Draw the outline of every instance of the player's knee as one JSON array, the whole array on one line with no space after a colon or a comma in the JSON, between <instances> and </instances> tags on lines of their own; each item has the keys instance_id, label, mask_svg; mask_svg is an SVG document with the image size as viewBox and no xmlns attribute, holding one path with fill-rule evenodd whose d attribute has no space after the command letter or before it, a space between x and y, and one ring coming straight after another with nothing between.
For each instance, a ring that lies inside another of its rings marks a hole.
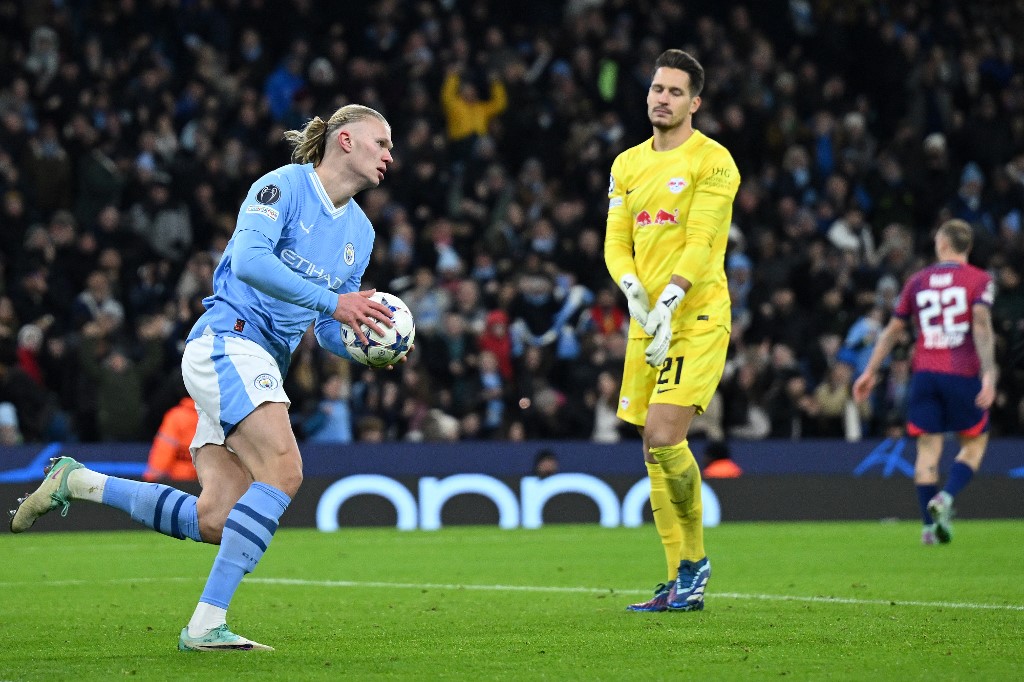
<instances>
[{"instance_id":1,"label":"player's knee","mask_svg":"<svg viewBox=\"0 0 1024 682\"><path fill-rule=\"evenodd\" d=\"M291 497L295 496L299 489L303 480L301 457L297 449L292 448L285 452L280 453L274 460L275 465L269 477L269 483Z\"/></svg>"},{"instance_id":2,"label":"player's knee","mask_svg":"<svg viewBox=\"0 0 1024 682\"><path fill-rule=\"evenodd\" d=\"M984 456L985 447L983 444L967 442L962 447L956 458L956 460L969 466L976 471L979 468Z\"/></svg>"},{"instance_id":3,"label":"player's knee","mask_svg":"<svg viewBox=\"0 0 1024 682\"><path fill-rule=\"evenodd\" d=\"M282 473L280 481L280 489L290 497L294 497L298 491L303 480L303 475L300 466L290 468Z\"/></svg>"},{"instance_id":4,"label":"player's knee","mask_svg":"<svg viewBox=\"0 0 1024 682\"><path fill-rule=\"evenodd\" d=\"M648 448L657 448L670 447L678 444L686 438L686 433L679 433L676 429L671 428L667 425L649 425L645 430L645 436Z\"/></svg>"}]
</instances>

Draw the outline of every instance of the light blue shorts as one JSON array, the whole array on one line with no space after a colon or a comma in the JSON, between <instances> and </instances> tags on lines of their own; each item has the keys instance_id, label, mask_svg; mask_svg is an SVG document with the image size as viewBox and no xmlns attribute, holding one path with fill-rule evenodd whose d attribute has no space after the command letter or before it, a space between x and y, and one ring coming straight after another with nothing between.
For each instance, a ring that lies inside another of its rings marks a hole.
<instances>
[{"instance_id":1,"label":"light blue shorts","mask_svg":"<svg viewBox=\"0 0 1024 682\"><path fill-rule=\"evenodd\" d=\"M290 401L284 389L281 374L276 362L265 349L249 339L208 334L187 342L182 359L182 372L186 388L196 404L199 419L196 433L190 445L193 460L198 449L207 444L224 445L226 438L237 425L263 403L278 402L290 407Z\"/></svg>"}]
</instances>

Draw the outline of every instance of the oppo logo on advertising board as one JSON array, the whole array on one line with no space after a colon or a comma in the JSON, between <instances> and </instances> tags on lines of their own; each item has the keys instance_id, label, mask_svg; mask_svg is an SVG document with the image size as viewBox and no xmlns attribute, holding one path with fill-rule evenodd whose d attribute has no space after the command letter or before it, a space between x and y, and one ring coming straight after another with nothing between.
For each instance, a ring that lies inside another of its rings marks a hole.
<instances>
[{"instance_id":1,"label":"oppo logo on advertising board","mask_svg":"<svg viewBox=\"0 0 1024 682\"><path fill-rule=\"evenodd\" d=\"M609 484L594 476L578 473L564 473L541 478L531 476L520 479L519 495L497 478L482 474L456 474L445 478L423 477L418 480L418 496L414 496L406 486L391 477L373 474L352 475L335 482L324 491L317 505L316 524L319 530L327 532L336 531L343 525L339 520L342 505L351 498L363 495L380 496L393 505L397 513L397 528L401 530L438 530L441 526L441 511L447 501L458 495L470 494L483 496L495 504L498 512L498 526L504 529L542 527L544 506L553 497L563 494L578 494L590 498L598 507L601 525L607 527L635 527L643 524L643 511L649 503L650 485L646 477L634 484L621 500ZM718 497L707 483L702 483L703 521L705 527L717 526L722 518Z\"/></svg>"}]
</instances>

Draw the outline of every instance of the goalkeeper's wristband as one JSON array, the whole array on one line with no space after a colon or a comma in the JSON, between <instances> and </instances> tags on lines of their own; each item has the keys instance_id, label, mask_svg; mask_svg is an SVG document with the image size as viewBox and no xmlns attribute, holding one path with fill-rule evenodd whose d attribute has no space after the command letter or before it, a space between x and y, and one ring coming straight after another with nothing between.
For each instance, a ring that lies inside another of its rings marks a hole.
<instances>
[{"instance_id":1,"label":"goalkeeper's wristband","mask_svg":"<svg viewBox=\"0 0 1024 682\"><path fill-rule=\"evenodd\" d=\"M655 305L662 305L669 309L669 313L673 312L679 305L687 293L679 286L673 283L669 283L664 289L658 299Z\"/></svg>"}]
</instances>

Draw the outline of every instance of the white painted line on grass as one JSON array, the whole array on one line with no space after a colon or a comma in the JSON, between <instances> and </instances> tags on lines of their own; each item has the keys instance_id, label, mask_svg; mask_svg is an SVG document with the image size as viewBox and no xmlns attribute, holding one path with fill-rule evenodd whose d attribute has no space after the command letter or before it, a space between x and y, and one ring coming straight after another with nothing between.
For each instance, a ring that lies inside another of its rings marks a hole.
<instances>
[{"instance_id":1,"label":"white painted line on grass","mask_svg":"<svg viewBox=\"0 0 1024 682\"><path fill-rule=\"evenodd\" d=\"M650 594L650 590L623 589L610 589L579 587L453 584L405 583L366 581L335 581L277 578L248 577L247 581L256 583L284 585L307 585L320 587L365 588L427 589L553 593L644 595ZM800 596L710 592L708 598L721 598L741 600L786 601L859 605L915 606L923 607L1024 611L1024 605L1007 605L964 602L937 602L893 599L889 600L874 600L821 596Z\"/></svg>"},{"instance_id":2,"label":"white painted line on grass","mask_svg":"<svg viewBox=\"0 0 1024 682\"><path fill-rule=\"evenodd\" d=\"M376 581L317 580L292 578L247 577L244 582L269 585L350 588L444 590L611 595L649 595L651 590L597 588L564 586L494 585L419 583L408 583ZM931 608L969 609L1024 611L1024 605L890 599L863 599L823 596L805 596L718 592L708 594L710 600L716 598L755 601L768 601L877 606L907 606ZM162 577L128 578L104 580L40 580L50 586L112 585L142 583L201 582L204 578L199 577ZM39 583L28 581L0 582L0 590L35 585Z\"/></svg>"}]
</instances>

